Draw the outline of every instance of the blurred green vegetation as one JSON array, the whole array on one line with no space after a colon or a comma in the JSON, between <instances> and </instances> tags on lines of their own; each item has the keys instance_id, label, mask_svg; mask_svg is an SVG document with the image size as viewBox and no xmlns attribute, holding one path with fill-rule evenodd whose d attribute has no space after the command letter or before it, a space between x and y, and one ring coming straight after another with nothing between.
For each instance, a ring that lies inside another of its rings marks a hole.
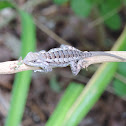
<instances>
[{"instance_id":1,"label":"blurred green vegetation","mask_svg":"<svg viewBox=\"0 0 126 126\"><path fill-rule=\"evenodd\" d=\"M126 78L125 80L126 72L126 63L119 63L119 66L117 72L118 73L116 78L114 79L113 83L113 87L115 94L116 94L121 97L125 97L126 95Z\"/></svg>"},{"instance_id":2,"label":"blurred green vegetation","mask_svg":"<svg viewBox=\"0 0 126 126\"><path fill-rule=\"evenodd\" d=\"M49 81L50 87L51 87L53 91L58 92L62 91L61 90L61 88L60 84L57 79L56 75L53 75L50 79L50 83Z\"/></svg>"},{"instance_id":3,"label":"blurred green vegetation","mask_svg":"<svg viewBox=\"0 0 126 126\"><path fill-rule=\"evenodd\" d=\"M85 17L89 16L91 12L94 9L92 8L97 8L99 12L99 17L101 17L104 22L106 26L113 30L117 30L121 28L122 21L121 20L120 16L118 12L124 4L125 0L54 0L55 3L59 5L65 4L66 2L70 2L70 5L72 9L78 16L82 17L86 18Z\"/></svg>"},{"instance_id":4,"label":"blurred green vegetation","mask_svg":"<svg viewBox=\"0 0 126 126\"><path fill-rule=\"evenodd\" d=\"M63 96L51 117L49 119L46 124L46 126L77 126L80 122L86 115L91 109L96 102L102 94L106 88L108 84L112 81L114 76L117 69L118 63L106 63L108 64L104 64L98 69L85 88L84 88L83 84L73 82L69 83L69 85L66 90ZM121 25L121 19L118 10L123 4L124 0L105 0L107 1L99 0L63 0L54 0L54 2L60 5L69 2L71 7L73 10L78 16L85 17L89 16L89 15L94 7L97 7L99 11L102 18L111 12L113 12L111 17L107 18L104 22L108 27L114 30L120 29ZM12 94L11 104L8 116L6 120L6 122L5 126L17 126L20 124L24 110L25 105L30 84L31 78L31 71L25 71L27 72L22 72L17 74L15 77L14 85L13 89ZM11 3L11 2L6 1L2 0L4 1L0 1L0 9L5 9L3 8L9 7L14 8L19 16L20 16L22 32L21 37L22 45L21 52L21 56L24 58L27 53L31 51L35 51L36 45L35 46L36 36L36 32L34 23L31 15L24 11L19 9L17 5ZM126 92L126 87L124 83L117 79L115 79L113 85L114 90L117 95L121 96L125 96ZM125 50L126 44L126 27L123 32L115 45L114 51L115 50ZM58 92L62 89L61 88L58 84L57 78L54 75L50 80L50 84L51 88L57 92ZM125 76L126 72L125 68L125 64L120 64L119 62L119 66L118 70L119 74Z\"/></svg>"}]
</instances>

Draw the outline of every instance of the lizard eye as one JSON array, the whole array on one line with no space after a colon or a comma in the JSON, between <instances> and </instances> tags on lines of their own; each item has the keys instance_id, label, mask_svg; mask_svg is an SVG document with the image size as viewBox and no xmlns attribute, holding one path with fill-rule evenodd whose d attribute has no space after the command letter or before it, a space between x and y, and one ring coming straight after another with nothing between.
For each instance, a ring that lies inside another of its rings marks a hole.
<instances>
[{"instance_id":1,"label":"lizard eye","mask_svg":"<svg viewBox=\"0 0 126 126\"><path fill-rule=\"evenodd\" d=\"M37 60L32 60L33 63L37 62L35 61Z\"/></svg>"}]
</instances>

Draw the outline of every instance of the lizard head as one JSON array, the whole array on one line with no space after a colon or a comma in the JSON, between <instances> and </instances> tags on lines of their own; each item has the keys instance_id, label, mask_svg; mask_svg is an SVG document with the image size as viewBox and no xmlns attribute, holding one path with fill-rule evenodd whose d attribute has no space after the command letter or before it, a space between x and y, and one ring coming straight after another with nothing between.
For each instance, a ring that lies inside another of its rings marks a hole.
<instances>
[{"instance_id":1,"label":"lizard head","mask_svg":"<svg viewBox=\"0 0 126 126\"><path fill-rule=\"evenodd\" d=\"M23 61L24 63L24 64L32 66L35 66L33 65L37 62L39 55L38 53L29 52L26 56Z\"/></svg>"}]
</instances>

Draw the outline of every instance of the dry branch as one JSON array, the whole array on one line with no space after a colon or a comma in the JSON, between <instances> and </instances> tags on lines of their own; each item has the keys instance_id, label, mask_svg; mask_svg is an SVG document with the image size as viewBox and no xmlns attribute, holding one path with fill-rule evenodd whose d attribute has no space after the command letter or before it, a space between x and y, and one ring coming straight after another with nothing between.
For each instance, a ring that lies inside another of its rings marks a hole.
<instances>
[{"instance_id":1,"label":"dry branch","mask_svg":"<svg viewBox=\"0 0 126 126\"><path fill-rule=\"evenodd\" d=\"M23 71L30 70L32 70L41 69L36 67L31 67L24 64L23 63L19 65L19 62L23 62L21 61L18 60L14 61L9 61L0 63L0 74L11 74Z\"/></svg>"},{"instance_id":2,"label":"dry branch","mask_svg":"<svg viewBox=\"0 0 126 126\"><path fill-rule=\"evenodd\" d=\"M11 74L23 71L31 70L35 70L40 69L42 68L35 67L31 67L24 64L23 65L23 60L19 61L19 60L15 61L9 61L0 63L0 74ZM87 67L92 64L107 62L126 62L126 60L124 61L121 60L113 57L107 56L95 56L91 57L85 58L86 63L85 61L84 66L85 68L85 66ZM115 54L113 55L119 56L126 59L126 51L106 51L106 53Z\"/></svg>"},{"instance_id":3,"label":"dry branch","mask_svg":"<svg viewBox=\"0 0 126 126\"><path fill-rule=\"evenodd\" d=\"M85 65L84 63L83 66L84 68L89 66L89 65L98 63L109 62L126 62L126 60L122 60L114 57L106 56L92 56L94 57L89 57L85 59L86 61ZM126 59L126 51L105 51L105 53L114 54L115 55L123 58Z\"/></svg>"}]
</instances>

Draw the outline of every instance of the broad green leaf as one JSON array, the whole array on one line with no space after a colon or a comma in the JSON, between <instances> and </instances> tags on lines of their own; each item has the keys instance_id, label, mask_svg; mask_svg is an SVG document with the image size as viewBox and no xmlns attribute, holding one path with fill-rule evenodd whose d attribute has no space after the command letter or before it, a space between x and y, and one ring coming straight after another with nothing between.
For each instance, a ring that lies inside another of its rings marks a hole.
<instances>
[{"instance_id":1,"label":"broad green leaf","mask_svg":"<svg viewBox=\"0 0 126 126\"><path fill-rule=\"evenodd\" d=\"M111 10L112 10L121 6L123 0L106 0L105 2L109 8Z\"/></svg>"},{"instance_id":2,"label":"broad green leaf","mask_svg":"<svg viewBox=\"0 0 126 126\"><path fill-rule=\"evenodd\" d=\"M0 3L0 10L1 10L8 7L15 8L13 4L8 1L4 0L1 0Z\"/></svg>"},{"instance_id":3,"label":"broad green leaf","mask_svg":"<svg viewBox=\"0 0 126 126\"><path fill-rule=\"evenodd\" d=\"M117 30L121 28L121 22L122 24L121 19L119 14L116 14L114 15L108 19L104 21L107 26L113 30Z\"/></svg>"},{"instance_id":4,"label":"broad green leaf","mask_svg":"<svg viewBox=\"0 0 126 126\"><path fill-rule=\"evenodd\" d=\"M71 6L74 12L79 16L83 17L87 17L90 13L91 9L93 5L94 4L87 0L71 0Z\"/></svg>"},{"instance_id":5,"label":"broad green leaf","mask_svg":"<svg viewBox=\"0 0 126 126\"><path fill-rule=\"evenodd\" d=\"M53 0L55 3L60 5L69 1L70 0Z\"/></svg>"},{"instance_id":6,"label":"broad green leaf","mask_svg":"<svg viewBox=\"0 0 126 126\"><path fill-rule=\"evenodd\" d=\"M113 83L114 92L119 96L124 97L122 96L126 96L126 83L124 83L119 80L115 79Z\"/></svg>"},{"instance_id":7,"label":"broad green leaf","mask_svg":"<svg viewBox=\"0 0 126 126\"><path fill-rule=\"evenodd\" d=\"M105 1L103 2L105 3L100 4L100 12L102 17L104 18L105 15L108 15L108 18L103 19L106 21L104 21L107 26L111 29L114 30L118 30L121 26L121 22L122 24L120 16L121 15L117 14L116 10L121 6L122 2L122 0L107 0Z\"/></svg>"},{"instance_id":8,"label":"broad green leaf","mask_svg":"<svg viewBox=\"0 0 126 126\"><path fill-rule=\"evenodd\" d=\"M124 5L126 5L126 0L124 0Z\"/></svg>"},{"instance_id":9,"label":"broad green leaf","mask_svg":"<svg viewBox=\"0 0 126 126\"><path fill-rule=\"evenodd\" d=\"M104 0L88 0L89 3L90 1L90 3L98 5L98 4L103 3Z\"/></svg>"},{"instance_id":10,"label":"broad green leaf","mask_svg":"<svg viewBox=\"0 0 126 126\"><path fill-rule=\"evenodd\" d=\"M102 13L107 13L112 10L120 7L122 4L123 3L122 0L105 0L105 2L104 0L102 4L101 2L100 8L101 6Z\"/></svg>"}]
</instances>

